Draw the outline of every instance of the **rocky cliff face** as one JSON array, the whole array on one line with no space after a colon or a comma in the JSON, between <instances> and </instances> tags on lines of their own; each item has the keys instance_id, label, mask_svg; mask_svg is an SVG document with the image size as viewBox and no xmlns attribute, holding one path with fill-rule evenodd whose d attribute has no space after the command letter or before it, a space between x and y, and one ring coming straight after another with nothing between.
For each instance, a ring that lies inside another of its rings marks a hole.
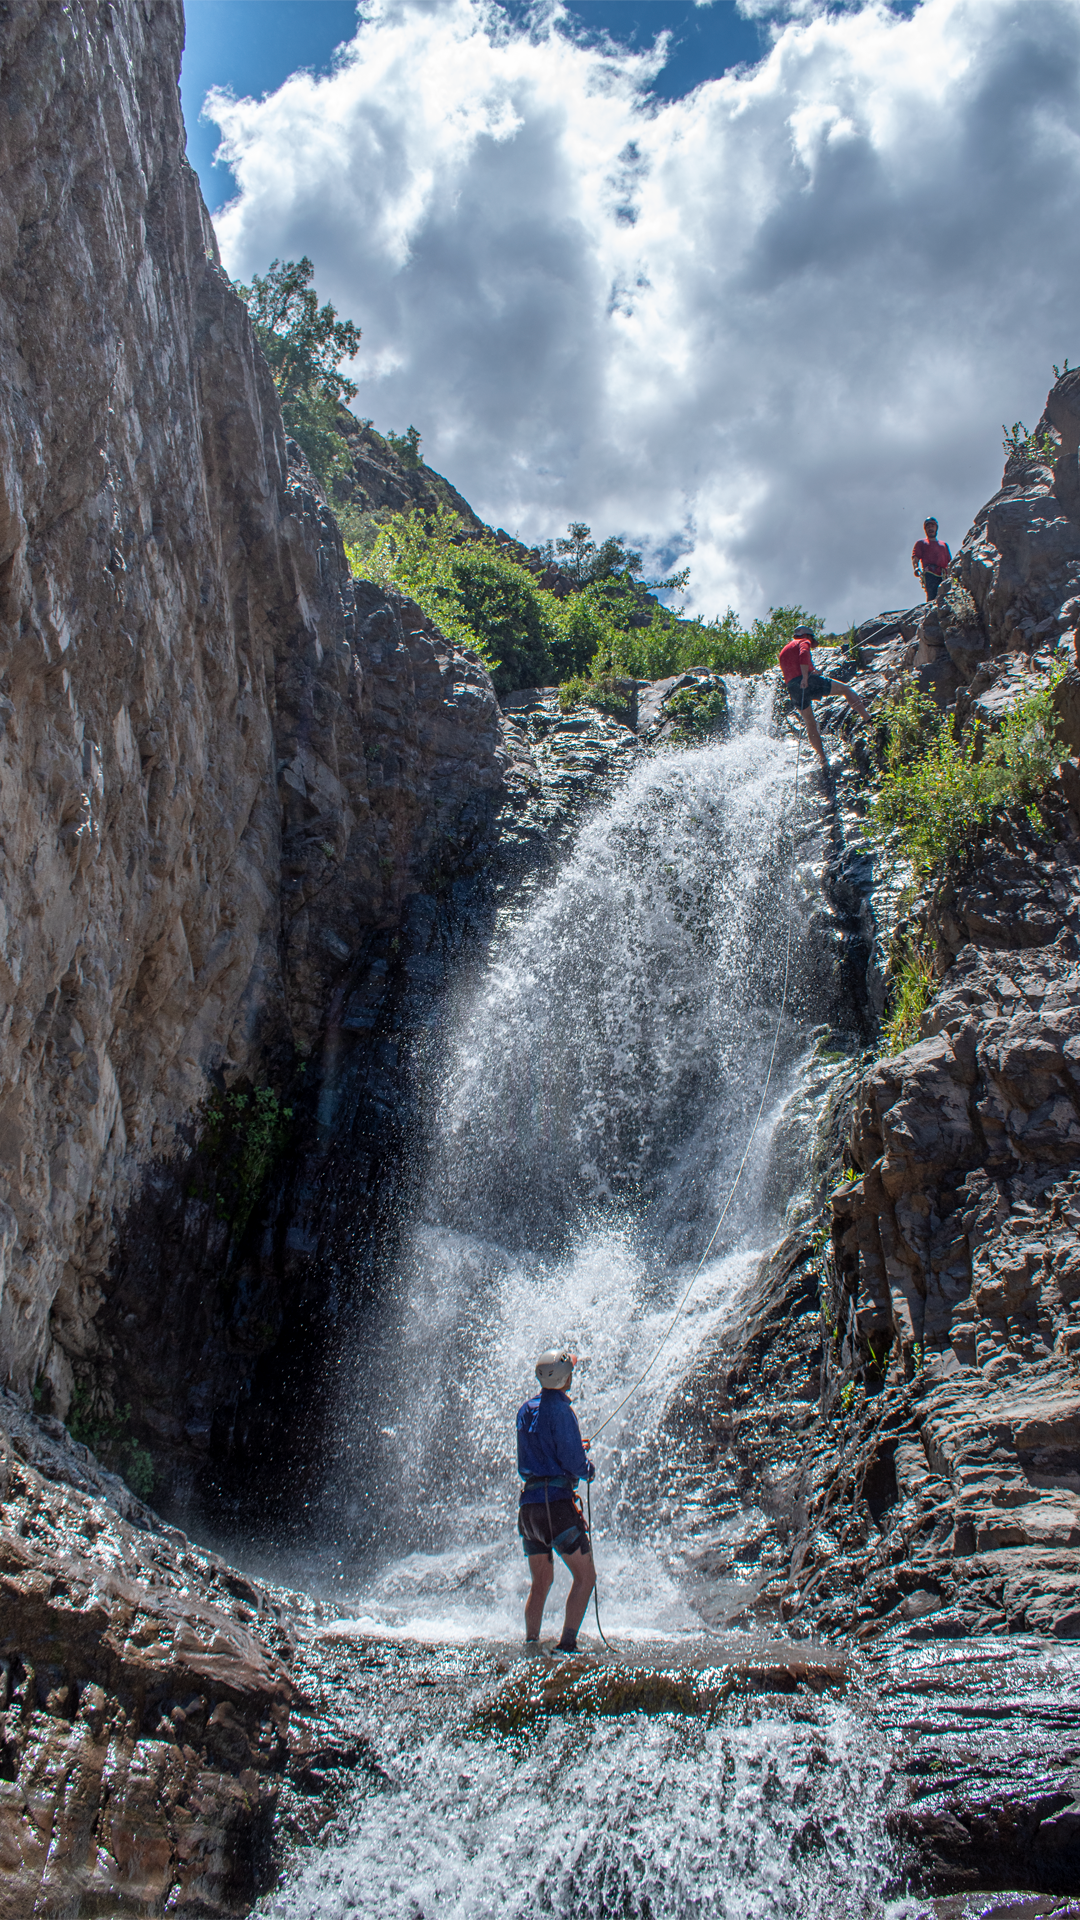
<instances>
[{"instance_id":1,"label":"rocky cliff face","mask_svg":"<svg viewBox=\"0 0 1080 1920\"><path fill-rule=\"evenodd\" d=\"M119 1231L148 1179L168 1187L214 1085L284 1084L299 1058L317 1055L336 987L371 930L393 928L431 858L449 865L478 835L505 761L499 713L487 675L428 626L414 606L351 581L334 524L301 461L290 463L272 386L243 309L217 265L213 234L185 156L177 84L183 29L180 0L118 0L107 6L21 0L0 21L2 220L0 227L0 578L4 642L0 664L0 980L5 1008L0 1041L0 1357L6 1379L25 1394L36 1381L63 1416L76 1372L101 1360L101 1309ZM160 1271L143 1285L135 1319L113 1316L108 1341L120 1392L140 1313L167 1343L185 1316L184 1274Z\"/></svg>"},{"instance_id":2,"label":"rocky cliff face","mask_svg":"<svg viewBox=\"0 0 1080 1920\"><path fill-rule=\"evenodd\" d=\"M1001 821L964 872L921 905L941 978L915 1044L858 1070L827 1111L822 1150L846 1176L831 1194L829 1257L806 1234L795 1234L764 1267L735 1347L702 1366L692 1406L672 1409L671 1429L689 1473L702 1476L715 1508L745 1515L740 1547L699 1527L687 1538L685 1562L714 1618L778 1617L796 1631L856 1638L891 1661L915 1642L1016 1634L1080 1640L1080 779L1076 643L1080 638L1080 376L1068 374L1052 390L1034 449L1010 455L1001 490L976 518L937 605L867 622L845 676L868 698L915 678L961 720L992 726L1019 698L1067 667L1054 695L1069 756L1048 796L1041 830L1021 816ZM939 1891L1006 1884L1070 1890L1080 1870L1071 1718L1045 1731L1032 1769L1016 1744L1003 1771L950 1749L933 1784L921 1746L911 1765L910 1810L900 1821L928 1884ZM863 938L866 1004L882 1012L899 877L857 842L869 759L837 738L838 785L825 889Z\"/></svg>"},{"instance_id":3,"label":"rocky cliff face","mask_svg":"<svg viewBox=\"0 0 1080 1920\"><path fill-rule=\"evenodd\" d=\"M1080 1073L1080 822L1073 804L1080 772L1071 758L1049 799L1043 832L1021 818L1002 824L965 873L927 904L943 985L922 1019L919 1043L875 1065L854 1092L849 1144L853 1175L833 1197L837 1300L854 1355L875 1356L897 1395L871 1452L879 1474L895 1474L895 1501L864 1541L861 1577L870 1583L854 1610L860 1626L874 1621L890 1588L882 1567L925 1560L928 1586L969 1621L1078 1636L1076 1548L1080 1547ZM961 548L944 606L929 609L921 622L914 665L926 682L987 723L1047 675L1057 643L1067 644L1080 615L1080 524L1077 486L1076 377L1070 373L1053 388L1039 434L1061 428L1057 456L1011 455L1000 494L981 512ZM1056 693L1071 749L1074 678L1069 672ZM832 1598L838 1620L852 1603Z\"/></svg>"},{"instance_id":4,"label":"rocky cliff face","mask_svg":"<svg viewBox=\"0 0 1080 1920\"><path fill-rule=\"evenodd\" d=\"M155 1519L53 1421L49 1433L0 1389L0 1495L5 1523L0 1539L0 1915L163 1911L208 1914L244 1911L266 1875L273 1822L283 1785L305 1765L304 1738L290 1723L300 1693L289 1671L295 1635L289 1608Z\"/></svg>"}]
</instances>

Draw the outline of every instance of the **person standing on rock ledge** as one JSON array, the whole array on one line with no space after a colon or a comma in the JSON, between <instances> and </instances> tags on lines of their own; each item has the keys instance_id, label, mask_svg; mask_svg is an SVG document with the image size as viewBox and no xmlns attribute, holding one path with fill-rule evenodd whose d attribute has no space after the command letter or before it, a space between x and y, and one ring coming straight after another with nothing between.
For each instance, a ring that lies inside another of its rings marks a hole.
<instances>
[{"instance_id":1,"label":"person standing on rock ledge","mask_svg":"<svg viewBox=\"0 0 1080 1920\"><path fill-rule=\"evenodd\" d=\"M813 699L839 693L864 721L869 721L870 715L864 704L843 682L831 680L814 672L812 658L813 629L806 624L793 628L792 638L782 649L779 656L779 667L786 686L790 703L800 714L810 743L817 755L824 774L830 773L830 765L824 750L812 707Z\"/></svg>"},{"instance_id":2,"label":"person standing on rock ledge","mask_svg":"<svg viewBox=\"0 0 1080 1920\"><path fill-rule=\"evenodd\" d=\"M591 1481L595 1472L567 1395L576 1358L567 1351L542 1353L534 1370L542 1391L520 1407L517 1417L518 1471L524 1482L518 1509L518 1528L533 1583L525 1606L526 1649L537 1651L544 1606L554 1578L553 1552L558 1552L572 1575L572 1585L566 1601L563 1632L555 1651L563 1655L577 1651L577 1634L596 1581L588 1527L574 1494L580 1477Z\"/></svg>"},{"instance_id":3,"label":"person standing on rock ledge","mask_svg":"<svg viewBox=\"0 0 1080 1920\"><path fill-rule=\"evenodd\" d=\"M923 522L925 538L916 542L912 550L912 560L915 577L921 579L928 603L935 600L952 557L948 545L938 540L938 522L931 517Z\"/></svg>"}]
</instances>

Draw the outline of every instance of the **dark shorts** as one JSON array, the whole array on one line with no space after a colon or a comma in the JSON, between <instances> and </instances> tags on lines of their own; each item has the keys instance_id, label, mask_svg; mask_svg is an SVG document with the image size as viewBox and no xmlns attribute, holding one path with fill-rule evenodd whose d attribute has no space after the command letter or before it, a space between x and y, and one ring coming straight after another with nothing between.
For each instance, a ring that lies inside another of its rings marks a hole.
<instances>
[{"instance_id":1,"label":"dark shorts","mask_svg":"<svg viewBox=\"0 0 1080 1920\"><path fill-rule=\"evenodd\" d=\"M786 684L790 703L796 710L803 710L810 705L814 699L828 696L832 690L832 682L827 677L811 673L805 691L800 678Z\"/></svg>"},{"instance_id":2,"label":"dark shorts","mask_svg":"<svg viewBox=\"0 0 1080 1920\"><path fill-rule=\"evenodd\" d=\"M521 1537L524 1555L543 1554L552 1559L552 1548L562 1555L579 1551L591 1552L591 1543L587 1526L575 1502L566 1497L546 1502L542 1500L525 1503L518 1508L518 1530Z\"/></svg>"}]
</instances>

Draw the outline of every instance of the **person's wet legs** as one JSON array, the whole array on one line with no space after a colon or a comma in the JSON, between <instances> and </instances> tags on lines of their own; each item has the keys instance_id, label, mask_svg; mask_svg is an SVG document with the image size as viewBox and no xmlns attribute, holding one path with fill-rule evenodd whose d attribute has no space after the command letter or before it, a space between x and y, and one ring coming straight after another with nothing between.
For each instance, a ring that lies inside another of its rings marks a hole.
<instances>
[{"instance_id":1,"label":"person's wet legs","mask_svg":"<svg viewBox=\"0 0 1080 1920\"><path fill-rule=\"evenodd\" d=\"M529 1555L529 1567L532 1583L525 1607L526 1640L536 1640L539 1636L546 1599L553 1581L553 1559L551 1555L542 1552Z\"/></svg>"},{"instance_id":2,"label":"person's wet legs","mask_svg":"<svg viewBox=\"0 0 1080 1920\"><path fill-rule=\"evenodd\" d=\"M844 684L837 682L833 682L834 689L842 693L846 701L862 720L869 722L870 714L864 703Z\"/></svg>"},{"instance_id":3,"label":"person's wet legs","mask_svg":"<svg viewBox=\"0 0 1080 1920\"><path fill-rule=\"evenodd\" d=\"M817 756L824 772L830 772L829 763L823 747L815 716L809 704L799 710L809 742Z\"/></svg>"}]
</instances>

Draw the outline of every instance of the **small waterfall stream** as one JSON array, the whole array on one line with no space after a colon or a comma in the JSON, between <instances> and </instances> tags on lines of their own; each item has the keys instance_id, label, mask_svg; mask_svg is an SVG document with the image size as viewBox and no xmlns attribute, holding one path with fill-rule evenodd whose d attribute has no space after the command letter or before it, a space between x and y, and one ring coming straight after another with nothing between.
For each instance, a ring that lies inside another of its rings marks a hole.
<instances>
[{"instance_id":1,"label":"small waterfall stream","mask_svg":"<svg viewBox=\"0 0 1080 1920\"><path fill-rule=\"evenodd\" d=\"M482 976L462 988L395 1284L377 1342L356 1356L341 1399L364 1471L349 1470L337 1493L369 1569L354 1597L357 1628L443 1647L480 1640L518 1651L526 1577L516 1538L513 1422L539 1349L568 1341L582 1357L573 1395L587 1435L645 1366L710 1235L747 1143L780 1016L795 749L770 731L771 686L750 682L732 687L733 722L725 739L645 759L584 825L561 872L500 936ZM718 1722L635 1715L614 1720L553 1720L533 1739L481 1742L439 1725L382 1727L382 1752L393 1751L394 1790L367 1797L270 1905L286 1916L554 1915L650 1919L881 1913L885 1761L838 1700L747 1703ZM707 1643L645 1495L661 1412L684 1373L732 1316L760 1251L776 1238L805 1171L777 1125L811 1050L801 917L771 1093L734 1208L650 1379L597 1443L593 1505L604 1628L622 1649L661 1647L669 1662ZM557 1635L565 1577L559 1570L544 1632Z\"/></svg>"}]
</instances>

